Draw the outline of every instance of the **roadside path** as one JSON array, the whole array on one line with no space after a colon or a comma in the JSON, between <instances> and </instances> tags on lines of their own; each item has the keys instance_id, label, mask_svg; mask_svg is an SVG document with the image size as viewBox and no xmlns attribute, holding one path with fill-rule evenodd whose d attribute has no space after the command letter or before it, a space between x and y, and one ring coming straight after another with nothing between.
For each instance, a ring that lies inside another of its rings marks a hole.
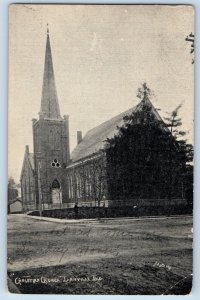
<instances>
[{"instance_id":1,"label":"roadside path","mask_svg":"<svg viewBox=\"0 0 200 300\"><path fill-rule=\"evenodd\" d=\"M87 223L96 222L96 223L100 222L109 221L116 222L130 220L136 221L151 220L157 220L176 219L182 219L183 217L183 215L165 216L155 216L147 217L149 216L141 217L130 217L112 218L103 218L99 220L97 219L63 219L46 217L34 216L29 215L25 214L24 215L20 214L19 215L38 220L51 222L62 223L72 223L70 224L77 223ZM191 215L184 215L184 218L191 218Z\"/></svg>"}]
</instances>

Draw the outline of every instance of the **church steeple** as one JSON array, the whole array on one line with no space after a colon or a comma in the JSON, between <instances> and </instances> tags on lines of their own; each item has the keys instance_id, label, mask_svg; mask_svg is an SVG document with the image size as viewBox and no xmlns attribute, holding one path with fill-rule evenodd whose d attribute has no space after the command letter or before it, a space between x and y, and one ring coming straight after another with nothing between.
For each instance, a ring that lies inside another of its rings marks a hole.
<instances>
[{"instance_id":1,"label":"church steeple","mask_svg":"<svg viewBox=\"0 0 200 300\"><path fill-rule=\"evenodd\" d=\"M51 50L49 32L48 23L47 25L47 35L46 48L45 59L44 72L43 81L42 94L41 105L40 114L39 114L41 118L56 119L61 119L60 112L59 104L58 101L56 88L54 74L52 57Z\"/></svg>"}]
</instances>

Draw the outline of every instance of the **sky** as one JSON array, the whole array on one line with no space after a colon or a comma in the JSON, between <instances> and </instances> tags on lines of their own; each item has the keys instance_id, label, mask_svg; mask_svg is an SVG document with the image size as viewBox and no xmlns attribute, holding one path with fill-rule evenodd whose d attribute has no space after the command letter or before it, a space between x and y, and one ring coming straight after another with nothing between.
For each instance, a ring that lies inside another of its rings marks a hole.
<instances>
[{"instance_id":1,"label":"sky","mask_svg":"<svg viewBox=\"0 0 200 300\"><path fill-rule=\"evenodd\" d=\"M188 131L187 137L189 142L193 143L194 85L194 67L191 63L190 44L184 40L190 32L194 32L194 11L192 6L144 5L20 5L10 5L9 18L9 74L8 125L8 175L14 177L15 181L19 182L25 149L25 145L29 145L30 151L33 152L32 119L37 118L40 109L45 52L47 25L49 23L50 38L56 85L61 115L69 115L70 137L70 146L71 152L76 145L76 130L82 130L84 136L88 130L124 111L138 104L137 90L145 81L155 94L151 99L154 106L159 109L159 114L164 117L181 103L180 116L182 120L182 130Z\"/></svg>"}]
</instances>

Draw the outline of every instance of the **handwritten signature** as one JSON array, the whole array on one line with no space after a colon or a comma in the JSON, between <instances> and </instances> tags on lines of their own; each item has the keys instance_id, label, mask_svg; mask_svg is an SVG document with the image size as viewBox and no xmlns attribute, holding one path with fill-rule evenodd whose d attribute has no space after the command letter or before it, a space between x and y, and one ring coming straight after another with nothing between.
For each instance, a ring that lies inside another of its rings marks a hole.
<instances>
[{"instance_id":1,"label":"handwritten signature","mask_svg":"<svg viewBox=\"0 0 200 300\"><path fill-rule=\"evenodd\" d=\"M53 277L49 277L43 276L35 278L36 277L27 276L17 277L14 279L14 283L17 285L28 284L38 284L36 283L46 284L46 285L50 283L69 283L88 282L98 282L103 280L104 279L100 276L92 275L91 276L87 276L77 277L79 276L71 277L63 276Z\"/></svg>"},{"instance_id":2,"label":"handwritten signature","mask_svg":"<svg viewBox=\"0 0 200 300\"><path fill-rule=\"evenodd\" d=\"M160 263L156 261L153 266L155 267L164 268L170 270L171 270L171 266L167 265L163 263Z\"/></svg>"}]
</instances>

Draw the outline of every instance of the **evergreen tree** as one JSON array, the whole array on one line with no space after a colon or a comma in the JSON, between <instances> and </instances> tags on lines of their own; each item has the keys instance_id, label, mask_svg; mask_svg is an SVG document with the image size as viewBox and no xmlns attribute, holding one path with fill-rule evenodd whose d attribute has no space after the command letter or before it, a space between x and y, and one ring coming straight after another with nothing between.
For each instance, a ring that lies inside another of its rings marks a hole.
<instances>
[{"instance_id":1,"label":"evergreen tree","mask_svg":"<svg viewBox=\"0 0 200 300\"><path fill-rule=\"evenodd\" d=\"M9 206L12 202L14 200L18 197L18 190L17 190L15 182L13 178L11 177L9 177L8 182L8 197L7 199L8 211L6 212L10 213L10 206Z\"/></svg>"},{"instance_id":2,"label":"evergreen tree","mask_svg":"<svg viewBox=\"0 0 200 300\"><path fill-rule=\"evenodd\" d=\"M106 154L107 158L108 188L110 199L126 199L141 198L145 199L182 198L182 193L181 174L186 166L186 162L192 158L191 147L182 141L177 142L177 138L172 134L172 130L158 117L149 99L151 92L145 83L139 90L138 97L142 99L137 110L128 116L124 117L124 125L118 129L118 134L112 138L107 140ZM173 124L173 128L178 127L181 120L176 120Z\"/></svg>"},{"instance_id":3,"label":"evergreen tree","mask_svg":"<svg viewBox=\"0 0 200 300\"><path fill-rule=\"evenodd\" d=\"M10 177L8 181L8 200L10 201L16 199L18 195L18 193L14 179L11 177Z\"/></svg>"},{"instance_id":4,"label":"evergreen tree","mask_svg":"<svg viewBox=\"0 0 200 300\"><path fill-rule=\"evenodd\" d=\"M177 146L177 158L181 163L180 165L179 176L181 176L182 184L182 196L183 198L187 197L188 202L192 203L192 195L191 190L193 190L192 185L193 187L193 169L192 165L187 165L193 161L193 148L192 144L187 144L187 139L183 139L187 132L179 130L179 128L182 124L182 120L179 116L179 111L183 105L179 104L171 113L168 113L168 117L165 118L166 122L166 126L168 127L170 131L172 136L175 138ZM171 174L170 172L171 180L173 179L173 171L174 171L171 167ZM188 193L189 189L191 191ZM171 160L170 163L171 165Z\"/></svg>"}]
</instances>

